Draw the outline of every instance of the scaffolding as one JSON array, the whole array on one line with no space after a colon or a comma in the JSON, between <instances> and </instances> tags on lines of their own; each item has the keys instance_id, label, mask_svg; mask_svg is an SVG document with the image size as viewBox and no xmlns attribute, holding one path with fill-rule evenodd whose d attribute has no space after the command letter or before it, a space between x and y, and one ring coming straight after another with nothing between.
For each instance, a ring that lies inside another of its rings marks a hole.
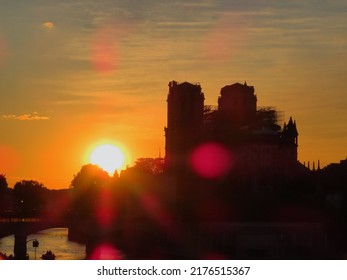
<instances>
[{"instance_id":1,"label":"scaffolding","mask_svg":"<svg viewBox=\"0 0 347 280\"><path fill-rule=\"evenodd\" d=\"M210 124L214 123L218 109L218 106L210 105L204 105L203 115L204 125L212 125Z\"/></svg>"},{"instance_id":2,"label":"scaffolding","mask_svg":"<svg viewBox=\"0 0 347 280\"><path fill-rule=\"evenodd\" d=\"M276 108L272 106L258 106L257 108L256 117L257 121L259 121L265 123L270 123L278 125L282 126L284 118L284 113L285 112L276 110Z\"/></svg>"}]
</instances>

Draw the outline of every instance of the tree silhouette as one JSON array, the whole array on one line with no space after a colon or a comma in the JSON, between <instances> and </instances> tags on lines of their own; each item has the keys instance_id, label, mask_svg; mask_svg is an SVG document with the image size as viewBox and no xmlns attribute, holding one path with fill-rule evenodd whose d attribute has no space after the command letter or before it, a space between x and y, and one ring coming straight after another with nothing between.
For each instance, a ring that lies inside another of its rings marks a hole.
<instances>
[{"instance_id":1,"label":"tree silhouette","mask_svg":"<svg viewBox=\"0 0 347 280\"><path fill-rule=\"evenodd\" d=\"M162 158L141 158L137 159L133 168L138 171L145 173L148 173L156 175L159 174L163 173L164 167L164 159Z\"/></svg>"},{"instance_id":2,"label":"tree silhouette","mask_svg":"<svg viewBox=\"0 0 347 280\"><path fill-rule=\"evenodd\" d=\"M4 174L0 174L0 194L1 194L8 188L8 184L6 178Z\"/></svg>"},{"instance_id":3,"label":"tree silhouette","mask_svg":"<svg viewBox=\"0 0 347 280\"><path fill-rule=\"evenodd\" d=\"M87 190L91 188L96 188L101 187L107 185L107 184L110 179L110 177L107 172L100 168L99 166L91 164L87 164L87 165L82 166L81 170L74 177L72 181L71 182L71 188L75 189L76 190Z\"/></svg>"},{"instance_id":4,"label":"tree silhouette","mask_svg":"<svg viewBox=\"0 0 347 280\"><path fill-rule=\"evenodd\" d=\"M109 186L112 179L107 172L100 168L99 166L91 164L83 165L81 169L74 177L72 181L70 186L72 191L72 196L71 213L70 218L74 223L73 227L82 227L89 223L93 223L93 220L96 213L96 208L98 207L100 194L101 191Z\"/></svg>"},{"instance_id":5,"label":"tree silhouette","mask_svg":"<svg viewBox=\"0 0 347 280\"><path fill-rule=\"evenodd\" d=\"M0 213L2 214L9 213L12 211L13 207L12 190L8 188L8 184L6 178L4 174L0 174Z\"/></svg>"},{"instance_id":6,"label":"tree silhouette","mask_svg":"<svg viewBox=\"0 0 347 280\"><path fill-rule=\"evenodd\" d=\"M17 213L23 216L36 216L40 215L45 207L45 203L44 194L47 189L45 188L43 184L33 180L23 180L16 183L13 190L14 194L15 204L16 202Z\"/></svg>"}]
</instances>

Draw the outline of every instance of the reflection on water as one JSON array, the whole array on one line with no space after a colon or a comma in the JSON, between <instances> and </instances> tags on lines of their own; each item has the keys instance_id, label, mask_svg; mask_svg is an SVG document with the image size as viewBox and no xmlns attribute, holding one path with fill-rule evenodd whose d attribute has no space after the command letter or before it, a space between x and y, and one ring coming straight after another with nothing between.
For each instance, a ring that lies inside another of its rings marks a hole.
<instances>
[{"instance_id":1,"label":"reflection on water","mask_svg":"<svg viewBox=\"0 0 347 280\"><path fill-rule=\"evenodd\" d=\"M28 236L27 251L31 260L35 259L35 249L33 246L31 239L37 239L39 242L39 246L36 250L36 259L41 259L41 255L47 251L47 250L51 250L55 255L57 260L80 260L85 259L85 245L74 242L68 240L68 228L52 228L50 229L44 230ZM8 255L13 254L14 242L14 236L12 235L0 239L0 252L5 253Z\"/></svg>"}]
</instances>

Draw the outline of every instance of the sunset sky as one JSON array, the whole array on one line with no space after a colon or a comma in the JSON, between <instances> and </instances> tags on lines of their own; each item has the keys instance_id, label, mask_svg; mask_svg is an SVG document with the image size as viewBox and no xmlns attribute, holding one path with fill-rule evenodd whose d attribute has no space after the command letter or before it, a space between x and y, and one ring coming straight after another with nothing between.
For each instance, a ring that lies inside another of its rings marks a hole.
<instances>
[{"instance_id":1,"label":"sunset sky","mask_svg":"<svg viewBox=\"0 0 347 280\"><path fill-rule=\"evenodd\" d=\"M6 174L10 187L21 179L35 179L50 188L67 188L73 177L87 161L87 154L100 143L111 142L122 147L127 152L127 162L130 166L137 157L158 157L159 150L164 151L164 127L166 123L166 101L169 81L200 83L206 99L205 104L216 105L220 90L223 86L237 82L255 86L259 106L274 106L284 113L284 122L291 116L297 121L299 133L299 161L321 161L321 166L347 158L347 0L243 0L191 1L183 0L164 1L154 0L58 0L0 0L0 174Z\"/></svg>"}]
</instances>

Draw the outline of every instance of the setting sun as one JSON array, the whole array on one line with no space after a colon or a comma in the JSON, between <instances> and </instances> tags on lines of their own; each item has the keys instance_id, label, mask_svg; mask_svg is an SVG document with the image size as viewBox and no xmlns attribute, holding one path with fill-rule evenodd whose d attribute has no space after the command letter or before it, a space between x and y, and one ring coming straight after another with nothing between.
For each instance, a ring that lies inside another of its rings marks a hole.
<instances>
[{"instance_id":1,"label":"setting sun","mask_svg":"<svg viewBox=\"0 0 347 280\"><path fill-rule=\"evenodd\" d=\"M99 146L93 150L90 156L90 162L99 166L106 171L111 175L116 171L114 170L120 169L123 165L125 161L125 157L123 152L117 147L113 145L109 144L104 144Z\"/></svg>"}]
</instances>

